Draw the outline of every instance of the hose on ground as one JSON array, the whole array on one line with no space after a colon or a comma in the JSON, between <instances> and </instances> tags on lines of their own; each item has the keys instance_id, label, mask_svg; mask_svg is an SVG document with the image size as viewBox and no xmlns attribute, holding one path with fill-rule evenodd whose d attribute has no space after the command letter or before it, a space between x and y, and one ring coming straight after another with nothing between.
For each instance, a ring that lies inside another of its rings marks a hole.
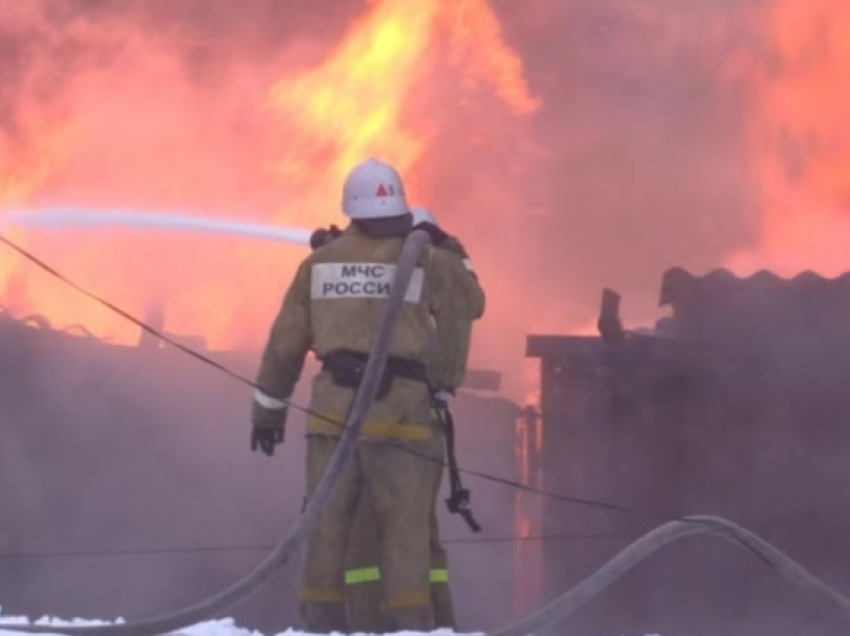
<instances>
[{"instance_id":1,"label":"hose on ground","mask_svg":"<svg viewBox=\"0 0 850 636\"><path fill-rule=\"evenodd\" d=\"M723 518L712 516L692 516L666 523L651 531L622 550L593 574L542 608L507 626L489 632L485 636L528 636L564 620L603 591L611 584L641 562L666 545L692 535L709 534L723 538L754 554L771 566L780 575L804 592L826 601L850 624L850 601L811 573L773 545L737 524Z\"/></svg>"},{"instance_id":2,"label":"hose on ground","mask_svg":"<svg viewBox=\"0 0 850 636\"><path fill-rule=\"evenodd\" d=\"M32 633L60 633L75 636L156 636L169 633L218 617L250 597L277 574L297 550L316 523L354 451L368 411L375 398L388 356L390 344L408 286L422 250L431 240L425 231L417 230L408 235L403 246L388 298L362 380L349 411L340 441L323 477L299 519L277 546L254 570L225 590L186 608L169 613L129 622L109 625L54 627L46 625L2 625L2 630Z\"/></svg>"}]
</instances>

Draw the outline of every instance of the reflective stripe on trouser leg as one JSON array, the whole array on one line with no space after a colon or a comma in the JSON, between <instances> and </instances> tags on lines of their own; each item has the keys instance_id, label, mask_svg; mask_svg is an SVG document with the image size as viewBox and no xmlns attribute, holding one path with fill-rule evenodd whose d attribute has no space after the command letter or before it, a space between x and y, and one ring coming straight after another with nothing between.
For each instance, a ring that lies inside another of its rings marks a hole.
<instances>
[{"instance_id":1,"label":"reflective stripe on trouser leg","mask_svg":"<svg viewBox=\"0 0 850 636\"><path fill-rule=\"evenodd\" d=\"M437 628L441 628L456 630L456 625L454 611L449 582L449 573L448 569L441 569L435 568L431 570L431 596L435 622Z\"/></svg>"},{"instance_id":2,"label":"reflective stripe on trouser leg","mask_svg":"<svg viewBox=\"0 0 850 636\"><path fill-rule=\"evenodd\" d=\"M381 580L379 567L375 566L373 567L360 568L346 571L345 576L345 581L346 585L353 585L371 582L376 582Z\"/></svg>"},{"instance_id":3,"label":"reflective stripe on trouser leg","mask_svg":"<svg viewBox=\"0 0 850 636\"><path fill-rule=\"evenodd\" d=\"M386 617L381 605L382 597L382 589L379 565L381 557L379 529L372 501L365 487L360 493L353 523L350 531L346 557L346 598L349 626L353 633L381 634L393 631L386 625Z\"/></svg>"},{"instance_id":4,"label":"reflective stripe on trouser leg","mask_svg":"<svg viewBox=\"0 0 850 636\"><path fill-rule=\"evenodd\" d=\"M379 567L367 567L346 571L345 578L346 585L354 585L372 582L376 582L381 580ZM430 580L432 584L445 584L449 583L449 573L447 569L432 569L430 572Z\"/></svg>"},{"instance_id":5,"label":"reflective stripe on trouser leg","mask_svg":"<svg viewBox=\"0 0 850 636\"><path fill-rule=\"evenodd\" d=\"M430 573L430 580L432 584L449 584L449 573L448 569L432 569Z\"/></svg>"},{"instance_id":6,"label":"reflective stripe on trouser leg","mask_svg":"<svg viewBox=\"0 0 850 636\"><path fill-rule=\"evenodd\" d=\"M382 634L392 631L386 624L386 618L381 604L382 596L382 588L380 580L371 580L374 573L370 571L368 575L362 577L358 576L356 582L352 582L353 577L348 578L346 589L346 598L349 626L352 633Z\"/></svg>"},{"instance_id":7,"label":"reflective stripe on trouser leg","mask_svg":"<svg viewBox=\"0 0 850 636\"><path fill-rule=\"evenodd\" d=\"M410 445L415 454L406 452L396 446L364 444L361 448L361 465L380 527L381 547L381 561L380 572L383 590L383 605L387 615L389 631L433 631L435 627L431 596L430 517L433 509L434 469L429 457L437 458L442 442L436 439Z\"/></svg>"},{"instance_id":8,"label":"reflective stripe on trouser leg","mask_svg":"<svg viewBox=\"0 0 850 636\"><path fill-rule=\"evenodd\" d=\"M353 514L360 482L356 461L352 461L345 469L335 489L306 542L301 574L299 597L299 607L306 631L312 633L349 632L345 602L345 552L348 540L348 532ZM338 439L329 437L309 436L307 440L307 497L311 496L321 479L338 444Z\"/></svg>"},{"instance_id":9,"label":"reflective stripe on trouser leg","mask_svg":"<svg viewBox=\"0 0 850 636\"><path fill-rule=\"evenodd\" d=\"M440 490L444 472L442 464L435 463L433 474L433 499L430 523L431 581L431 592L434 617L437 628L445 628L455 630L457 628L449 580L449 570L448 557L440 539L439 519L437 513L437 508L440 503ZM440 452L440 459L444 459L445 452ZM445 448L441 446L441 451Z\"/></svg>"},{"instance_id":10,"label":"reflective stripe on trouser leg","mask_svg":"<svg viewBox=\"0 0 850 636\"><path fill-rule=\"evenodd\" d=\"M414 591L401 592L396 594L388 595L383 604L386 609L391 611L396 610L417 610L424 607L430 608L431 604L431 597L430 592Z\"/></svg>"}]
</instances>

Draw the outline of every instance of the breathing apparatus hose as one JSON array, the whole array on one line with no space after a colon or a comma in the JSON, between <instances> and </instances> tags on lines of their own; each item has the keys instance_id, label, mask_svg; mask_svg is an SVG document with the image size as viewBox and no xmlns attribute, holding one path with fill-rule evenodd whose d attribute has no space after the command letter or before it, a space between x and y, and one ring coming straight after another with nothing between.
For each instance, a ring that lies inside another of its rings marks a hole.
<instances>
[{"instance_id":1,"label":"breathing apparatus hose","mask_svg":"<svg viewBox=\"0 0 850 636\"><path fill-rule=\"evenodd\" d=\"M547 627L564 620L639 563L670 543L692 535L709 534L723 538L758 557L769 565L781 576L805 592L826 601L850 624L850 601L804 568L777 548L734 522L716 516L691 516L663 524L631 544L611 559L597 571L544 607L509 625L490 632L485 636L525 636L538 633Z\"/></svg>"},{"instance_id":2,"label":"breathing apparatus hose","mask_svg":"<svg viewBox=\"0 0 850 636\"><path fill-rule=\"evenodd\" d=\"M59 633L76 636L159 636L216 618L247 599L274 577L289 560L315 525L353 452L369 409L374 400L387 362L390 342L402 307L407 289L422 250L431 240L425 231L417 230L408 235L402 248L395 275L371 352L365 367L363 379L357 391L347 417L340 441L322 479L298 520L272 552L251 572L228 588L217 594L181 610L125 623L92 626L2 625L2 630L32 633Z\"/></svg>"}]
</instances>

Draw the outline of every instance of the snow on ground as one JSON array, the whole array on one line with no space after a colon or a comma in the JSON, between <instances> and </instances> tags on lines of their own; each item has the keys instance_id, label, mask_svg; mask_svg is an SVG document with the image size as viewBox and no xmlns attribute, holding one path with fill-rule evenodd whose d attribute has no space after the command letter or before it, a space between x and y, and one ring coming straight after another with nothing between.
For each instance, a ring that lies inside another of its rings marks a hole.
<instances>
[{"instance_id":1,"label":"snow on ground","mask_svg":"<svg viewBox=\"0 0 850 636\"><path fill-rule=\"evenodd\" d=\"M222 620L206 622L175 632L181 636L264 636L259 632L241 628L237 625L233 619L222 619ZM56 626L55 636L63 635L62 626L83 626L104 625L111 624L107 621L79 619L67 620L45 617L35 620L33 624ZM3 625L9 626L30 624L30 620L26 617L2 616L2 609L0 606L0 636L21 636L21 632L17 632L3 629ZM305 633L289 629L274 636L309 636ZM454 633L449 630L439 630L432 633L436 636L450 636ZM400 632L398 636L412 636L418 632ZM114 623L123 623L124 621L120 619ZM478 636L472 634L468 636Z\"/></svg>"}]
</instances>

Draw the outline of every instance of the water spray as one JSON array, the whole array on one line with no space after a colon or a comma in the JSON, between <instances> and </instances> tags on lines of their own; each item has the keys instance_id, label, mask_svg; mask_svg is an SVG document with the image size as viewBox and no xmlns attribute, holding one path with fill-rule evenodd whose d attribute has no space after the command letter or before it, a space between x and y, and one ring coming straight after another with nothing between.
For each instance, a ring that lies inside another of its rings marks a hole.
<instances>
[{"instance_id":1,"label":"water spray","mask_svg":"<svg viewBox=\"0 0 850 636\"><path fill-rule=\"evenodd\" d=\"M181 215L150 214L126 211L95 212L90 210L69 208L52 208L34 211L12 210L0 217L0 230L11 225L52 229L76 227L125 226L136 228L167 229L241 236L309 246L311 231L295 228L289 228L273 225L201 218Z\"/></svg>"}]
</instances>

